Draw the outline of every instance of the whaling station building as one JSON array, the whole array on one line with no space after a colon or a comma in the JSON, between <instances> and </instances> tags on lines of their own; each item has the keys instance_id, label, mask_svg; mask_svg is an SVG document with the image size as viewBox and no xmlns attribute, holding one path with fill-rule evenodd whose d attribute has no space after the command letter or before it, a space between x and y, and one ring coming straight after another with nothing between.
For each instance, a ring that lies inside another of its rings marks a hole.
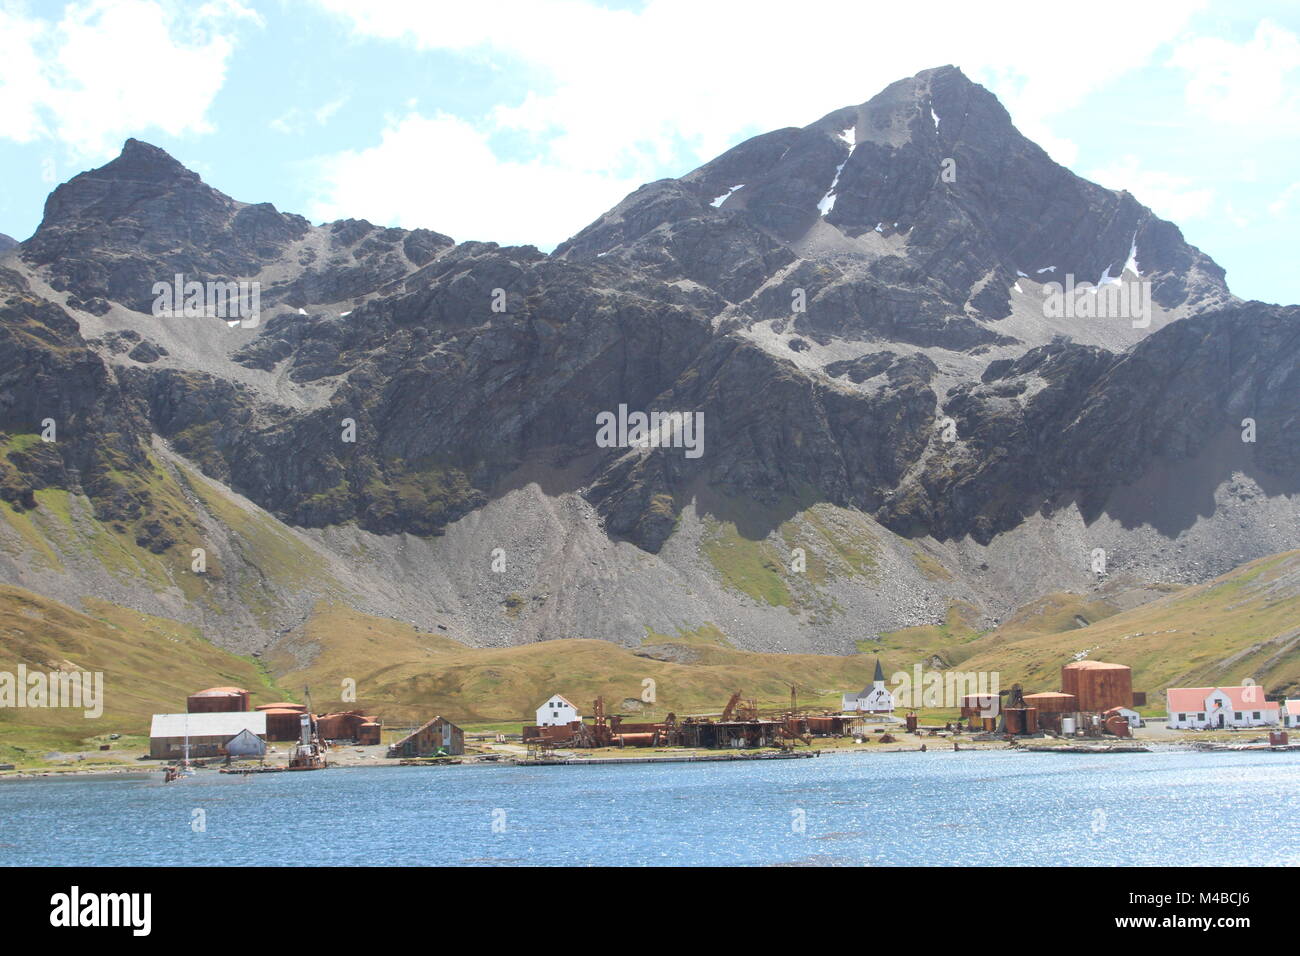
<instances>
[{"instance_id":1,"label":"whaling station building","mask_svg":"<svg viewBox=\"0 0 1300 956\"><path fill-rule=\"evenodd\" d=\"M199 758L225 755L231 742L239 738L243 747L249 746L245 735L250 735L261 741L264 753L266 732L266 714L259 712L216 712L212 713L153 714L150 735L150 756L157 759L177 759L185 757L187 737L190 757Z\"/></svg>"},{"instance_id":2,"label":"whaling station building","mask_svg":"<svg viewBox=\"0 0 1300 956\"><path fill-rule=\"evenodd\" d=\"M278 702L259 705L250 711L250 691L236 687L213 687L187 696L187 714L154 714L150 736L150 756L161 759L184 757L186 727L190 734L190 757L239 756L251 753L257 749L245 736L236 744L233 739L245 733L260 740L262 749L258 756L264 754L266 742L291 742L299 739L306 706L291 702ZM379 745L382 727L378 718L357 711L311 716L321 740L350 740L362 745Z\"/></svg>"},{"instance_id":3,"label":"whaling station building","mask_svg":"<svg viewBox=\"0 0 1300 956\"><path fill-rule=\"evenodd\" d=\"M410 734L389 746L387 756L392 757L411 758L443 755L452 756L464 755L464 734L462 729L445 718L437 716Z\"/></svg>"},{"instance_id":4,"label":"whaling station building","mask_svg":"<svg viewBox=\"0 0 1300 956\"><path fill-rule=\"evenodd\" d=\"M1132 672L1130 666L1106 662L1084 660L1065 664L1061 670L1061 690L1021 695L1017 684L1005 700L991 700L985 695L968 695L962 702L962 716L982 723L985 731L1018 735L1035 734L1044 729L1067 736L1093 730L1123 737L1130 736L1131 729L1144 725L1135 707L1145 704L1145 693L1132 691Z\"/></svg>"},{"instance_id":5,"label":"whaling station building","mask_svg":"<svg viewBox=\"0 0 1300 956\"><path fill-rule=\"evenodd\" d=\"M1167 690L1167 727L1175 729L1229 729L1274 726L1281 724L1279 702L1265 700L1263 687L1255 685L1221 687L1171 688ZM1293 713L1300 715L1300 701L1294 713L1291 708L1292 701L1286 701L1288 717Z\"/></svg>"}]
</instances>

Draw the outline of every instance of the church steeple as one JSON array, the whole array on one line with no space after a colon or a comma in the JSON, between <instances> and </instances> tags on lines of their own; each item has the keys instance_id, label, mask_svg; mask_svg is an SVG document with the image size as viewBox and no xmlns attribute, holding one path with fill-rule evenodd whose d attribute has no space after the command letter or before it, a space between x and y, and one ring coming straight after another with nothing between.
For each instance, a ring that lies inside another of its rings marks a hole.
<instances>
[{"instance_id":1,"label":"church steeple","mask_svg":"<svg viewBox=\"0 0 1300 956\"><path fill-rule=\"evenodd\" d=\"M882 667L878 657L877 657L875 665L875 672L873 682L878 686L883 686L885 680Z\"/></svg>"}]
</instances>

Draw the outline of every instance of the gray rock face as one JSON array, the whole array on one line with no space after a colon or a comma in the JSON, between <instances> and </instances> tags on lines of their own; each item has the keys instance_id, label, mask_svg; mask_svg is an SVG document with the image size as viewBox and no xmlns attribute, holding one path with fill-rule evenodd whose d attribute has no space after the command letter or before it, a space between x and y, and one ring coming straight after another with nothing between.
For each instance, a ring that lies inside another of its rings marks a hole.
<instances>
[{"instance_id":1,"label":"gray rock face","mask_svg":"<svg viewBox=\"0 0 1300 956\"><path fill-rule=\"evenodd\" d=\"M1159 219L1127 193L1115 193L1073 175L1019 133L996 98L949 66L897 82L863 105L836 110L803 129L785 129L753 138L682 178L648 184L559 248L555 255L581 261L610 258L669 279L689 278L726 297L741 324L794 315L794 330L811 335L901 342L959 350L1014 340L997 322L1010 314L1009 299L1018 275L1074 274L1091 282L1120 272L1135 245L1141 252L1142 275L1152 281L1154 299L1164 307L1201 309L1230 302L1222 269L1184 241L1176 226ZM792 295L801 288L809 301L806 311L792 314Z\"/></svg>"},{"instance_id":2,"label":"gray rock face","mask_svg":"<svg viewBox=\"0 0 1300 956\"><path fill-rule=\"evenodd\" d=\"M18 241L5 234L0 233L0 255L2 255L18 245Z\"/></svg>"},{"instance_id":3,"label":"gray rock face","mask_svg":"<svg viewBox=\"0 0 1300 956\"><path fill-rule=\"evenodd\" d=\"M1300 494L1300 443L1294 440L1300 399L1300 307L1275 307L1253 302L1171 324L1123 354L1065 343L1036 348L1013 362L990 364L980 382L960 386L949 396L944 410L955 419L957 441L936 444L923 469L876 516L902 534L957 538L969 534L982 543L1020 524L1031 513L1077 505L1087 521L1109 512L1129 524L1155 519L1155 501L1145 515L1130 504L1117 511L1114 495L1150 470L1157 459L1176 472L1227 436L1215 485L1240 470L1277 494ZM1166 490L1171 495L1207 494L1211 489L1194 487L1191 473ZM1178 525L1161 529L1174 535L1191 524L1194 512L1186 512ZM1253 440L1241 440L1250 419Z\"/></svg>"},{"instance_id":4,"label":"gray rock face","mask_svg":"<svg viewBox=\"0 0 1300 956\"><path fill-rule=\"evenodd\" d=\"M348 220L315 227L300 217L226 198L157 148L129 140L119 158L54 190L40 228L1 274L0 432L31 434L53 406L79 437L56 449L34 445L4 456L0 496L29 506L44 486L84 491L104 518L130 524L151 549L171 547L179 519L149 494L147 447L160 435L173 451L284 521L303 528L433 537L534 480L594 511L608 537L656 554L668 545L684 514L729 518L761 505L736 523L757 539L817 501L860 509L900 535L984 543L1065 508L1175 535L1205 509L1209 485L1242 470L1270 494L1294 494L1300 413L1300 312L1233 299L1217 266L1134 199L1077 178L1018 133L996 98L949 66L897 82L866 103L748 140L687 175L645 185L551 254ZM1084 324L1050 323L1034 295L1049 277L1116 278L1135 262L1169 322L1105 348ZM151 286L178 273L196 279L260 281L264 319L254 330L150 325ZM620 409L703 414L703 454L692 458L679 447L601 446L596 416ZM1222 453L1175 507L1126 494L1126 487ZM1246 417L1256 421L1257 442L1222 444Z\"/></svg>"}]
</instances>

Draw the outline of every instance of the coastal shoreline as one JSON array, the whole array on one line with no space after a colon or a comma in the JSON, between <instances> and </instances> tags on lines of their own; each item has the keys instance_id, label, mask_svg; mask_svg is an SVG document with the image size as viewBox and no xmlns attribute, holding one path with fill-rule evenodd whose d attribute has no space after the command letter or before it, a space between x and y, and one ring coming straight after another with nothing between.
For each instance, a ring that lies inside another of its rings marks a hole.
<instances>
[{"instance_id":1,"label":"coastal shoreline","mask_svg":"<svg viewBox=\"0 0 1300 956\"><path fill-rule=\"evenodd\" d=\"M703 751L650 755L631 753L626 756L603 754L590 756L569 750L551 758L532 759L520 754L470 755L444 762L430 760L424 764L401 763L390 758L368 758L333 761L326 770L387 767L427 768L512 766L525 767L558 766L606 766L716 762L723 763L747 763L777 760L915 753L949 754L954 753L1022 752L1097 755L1144 753L1204 752L1247 753L1300 750L1300 746L1236 745L1212 746L1202 742L1164 741L1137 741L1127 744L1106 745L1066 744L1058 746L1036 746L998 741L969 742L958 750L932 743L909 746L816 748L791 752L769 751L731 753L727 752ZM164 773L165 765L145 769L137 767L78 769L18 769L0 772L0 783L62 779L149 780ZM246 768L254 776L260 772L256 766L224 768L213 766L195 768L202 775L216 775L227 769L226 776L243 776L239 771Z\"/></svg>"}]
</instances>

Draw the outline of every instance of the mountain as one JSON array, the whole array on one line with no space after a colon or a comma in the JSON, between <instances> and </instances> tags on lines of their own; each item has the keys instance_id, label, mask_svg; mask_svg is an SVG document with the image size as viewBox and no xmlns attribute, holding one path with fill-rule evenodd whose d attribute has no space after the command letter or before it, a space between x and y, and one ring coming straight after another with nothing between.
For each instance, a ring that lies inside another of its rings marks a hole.
<instances>
[{"instance_id":1,"label":"mountain","mask_svg":"<svg viewBox=\"0 0 1300 956\"><path fill-rule=\"evenodd\" d=\"M308 666L302 638L322 601L483 647L591 637L634 647L651 636L715 630L737 650L853 653L864 639L942 621L960 604L982 631L1045 593L1137 593L1151 582L1197 583L1300 541L1296 428L1300 409L1300 309L1237 300L1220 267L1134 198L1078 178L1021 135L994 96L950 66L897 82L865 103L750 139L684 176L645 185L551 253L349 220L322 224L222 195L158 148L130 139L119 157L56 188L38 229L0 269L0 581L61 601L100 600L193 625L221 647ZM188 280L260 283L259 321L154 315L155 283ZM703 416L699 448L598 443L598 422L621 409ZM1060 308L1067 276L1102 290L1081 300L1125 305L1092 318Z\"/></svg>"},{"instance_id":2,"label":"mountain","mask_svg":"<svg viewBox=\"0 0 1300 956\"><path fill-rule=\"evenodd\" d=\"M7 235L0 233L0 255L2 255L19 244L18 242Z\"/></svg>"}]
</instances>

